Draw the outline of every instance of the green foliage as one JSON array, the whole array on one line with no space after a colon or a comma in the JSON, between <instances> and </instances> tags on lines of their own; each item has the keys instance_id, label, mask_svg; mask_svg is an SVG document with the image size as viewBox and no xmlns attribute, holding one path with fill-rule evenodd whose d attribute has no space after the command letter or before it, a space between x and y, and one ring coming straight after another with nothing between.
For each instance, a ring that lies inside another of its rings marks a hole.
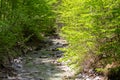
<instances>
[{"instance_id":1,"label":"green foliage","mask_svg":"<svg viewBox=\"0 0 120 80\"><path fill-rule=\"evenodd\" d=\"M53 10L53 9L52 5L57 1L53 0L49 1L50 0L33 0L35 1L27 0L0 0L0 58L0 62L2 61L9 56L16 55L18 54L13 52L13 54L9 52L12 52L12 48L17 45L16 43L18 42L24 44L29 41L34 40L40 40L44 38L44 35L52 35L55 30L55 26L54 28L55 22L55 18L56 16Z\"/></svg>"},{"instance_id":2,"label":"green foliage","mask_svg":"<svg viewBox=\"0 0 120 80\"><path fill-rule=\"evenodd\" d=\"M120 1L118 0L78 0L62 0L62 1L58 9L58 13L60 14L59 22L63 24L65 24L64 25L61 30L61 35L69 42L69 46L70 47L66 48L66 52L64 56L66 56L61 60L67 62L68 60L68 64L73 65L74 65L74 68L78 70L80 66L81 63L87 58L86 55L91 55L89 54L96 55L100 55L105 54L105 55L110 58L106 58L106 62L111 62L112 59L112 61L120 58L120 43L119 45L120 37L120 21L119 23L120 17Z\"/></svg>"},{"instance_id":3,"label":"green foliage","mask_svg":"<svg viewBox=\"0 0 120 80\"><path fill-rule=\"evenodd\" d=\"M98 73L102 73L106 71L105 69L101 68L96 68L96 70Z\"/></svg>"},{"instance_id":4,"label":"green foliage","mask_svg":"<svg viewBox=\"0 0 120 80\"><path fill-rule=\"evenodd\" d=\"M85 7L87 7L85 3L84 2L84 1L77 0L73 0L69 1L70 0L64 0L59 8L59 11L61 15L61 19L60 20L62 24L63 22L65 26L61 29L61 34L69 43L69 48L67 48L65 56L62 60L65 61L69 60L71 61L67 63L70 64L73 69L74 67L77 71L79 68L82 69L79 67L81 63L84 59L84 57L90 50L94 48L94 42L93 44L94 39L94 36L92 36L90 31L92 28L91 24L87 23L91 20L91 18L88 13L88 9ZM87 9L84 9L85 8ZM72 64L74 65L71 65Z\"/></svg>"}]
</instances>

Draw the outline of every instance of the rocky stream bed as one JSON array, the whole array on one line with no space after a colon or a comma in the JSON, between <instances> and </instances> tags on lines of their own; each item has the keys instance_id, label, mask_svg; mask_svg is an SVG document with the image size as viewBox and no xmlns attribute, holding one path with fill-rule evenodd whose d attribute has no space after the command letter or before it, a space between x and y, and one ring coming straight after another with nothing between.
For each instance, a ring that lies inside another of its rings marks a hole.
<instances>
[{"instance_id":1,"label":"rocky stream bed","mask_svg":"<svg viewBox=\"0 0 120 80\"><path fill-rule=\"evenodd\" d=\"M3 80L103 80L103 77L101 76L93 76L93 73L91 76L87 74L83 73L81 73L74 78L74 79L72 78L74 74L74 71L73 71L67 66L63 63L58 62L58 59L63 56L64 52L61 51L56 48L58 48L66 46L68 44L65 40L61 39L51 39L49 40L53 43L51 45L45 44L49 46L47 46L41 49L38 48L38 49L31 52L25 56L19 57L13 60L13 64L10 66L13 67L15 70L14 75L10 76L11 75L5 75L7 76L2 79Z\"/></svg>"}]
</instances>

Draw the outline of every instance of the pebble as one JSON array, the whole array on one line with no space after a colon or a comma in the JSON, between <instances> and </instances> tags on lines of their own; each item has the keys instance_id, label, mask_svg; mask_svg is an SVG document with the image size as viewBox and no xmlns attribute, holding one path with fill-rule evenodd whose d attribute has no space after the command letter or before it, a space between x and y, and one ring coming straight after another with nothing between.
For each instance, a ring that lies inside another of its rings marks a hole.
<instances>
[{"instance_id":1,"label":"pebble","mask_svg":"<svg viewBox=\"0 0 120 80\"><path fill-rule=\"evenodd\" d=\"M93 79L95 80L100 80L102 79L98 76Z\"/></svg>"}]
</instances>

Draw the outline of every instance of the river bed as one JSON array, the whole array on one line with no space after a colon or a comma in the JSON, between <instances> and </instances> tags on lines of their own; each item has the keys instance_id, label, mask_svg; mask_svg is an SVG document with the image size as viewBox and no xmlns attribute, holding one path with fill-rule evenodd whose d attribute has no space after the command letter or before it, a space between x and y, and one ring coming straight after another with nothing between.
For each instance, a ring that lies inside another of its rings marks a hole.
<instances>
[{"instance_id":1,"label":"river bed","mask_svg":"<svg viewBox=\"0 0 120 80\"><path fill-rule=\"evenodd\" d=\"M25 56L19 57L13 60L13 62L12 67L17 71L13 73L17 74L12 76L7 75L7 78L2 79L5 80L103 80L102 76L87 76L89 75L82 73L84 74L80 74L76 76L77 77L73 79L72 77L73 77L75 72L73 71L67 66L63 63L58 62L58 59L63 56L64 52L59 50L58 49L58 48L63 47L64 47L69 44L64 40L62 39L51 39L52 45L49 45L44 48L35 50L31 52Z\"/></svg>"}]
</instances>

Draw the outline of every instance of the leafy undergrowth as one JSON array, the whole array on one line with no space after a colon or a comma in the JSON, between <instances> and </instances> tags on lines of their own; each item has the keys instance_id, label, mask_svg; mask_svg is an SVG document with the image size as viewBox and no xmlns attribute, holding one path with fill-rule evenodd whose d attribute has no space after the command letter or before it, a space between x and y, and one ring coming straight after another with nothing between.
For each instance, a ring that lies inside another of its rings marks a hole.
<instances>
[{"instance_id":1,"label":"leafy undergrowth","mask_svg":"<svg viewBox=\"0 0 120 80\"><path fill-rule=\"evenodd\" d=\"M55 2L55 0L50 0L52 1L46 0L36 0L32 1L28 0L29 1L22 0L12 1L14 0L7 1L1 0L0 3L1 8L0 15L0 68L2 68L11 63L10 61L14 58L20 55L22 55L26 54L33 49L33 45L38 45L41 40L43 40L46 35L51 35L56 32L55 21L55 16L56 16L54 12L53 11L53 6L52 6ZM30 44L32 44L32 48L31 46Z\"/></svg>"},{"instance_id":2,"label":"leafy undergrowth","mask_svg":"<svg viewBox=\"0 0 120 80\"><path fill-rule=\"evenodd\" d=\"M110 64L118 62L118 66L119 66L120 56L120 25L119 21L120 19L120 13L119 9L120 5L120 1L118 0L113 1L111 0L93 0L95 1L89 0L83 0L85 1L79 0L62 0L60 5L58 7L59 18L58 21L64 26L62 26L60 35L62 36L68 41L69 45L68 47L64 49L66 52L64 56L60 61L67 62L69 66L75 70L75 71L80 72L86 68L87 66L95 68L94 69L94 70L102 73L106 75L104 76L109 76L105 74L110 74L115 75L114 73L112 74L110 71L115 67L111 66L111 70L110 68L109 71L106 71L106 66Z\"/></svg>"}]
</instances>

